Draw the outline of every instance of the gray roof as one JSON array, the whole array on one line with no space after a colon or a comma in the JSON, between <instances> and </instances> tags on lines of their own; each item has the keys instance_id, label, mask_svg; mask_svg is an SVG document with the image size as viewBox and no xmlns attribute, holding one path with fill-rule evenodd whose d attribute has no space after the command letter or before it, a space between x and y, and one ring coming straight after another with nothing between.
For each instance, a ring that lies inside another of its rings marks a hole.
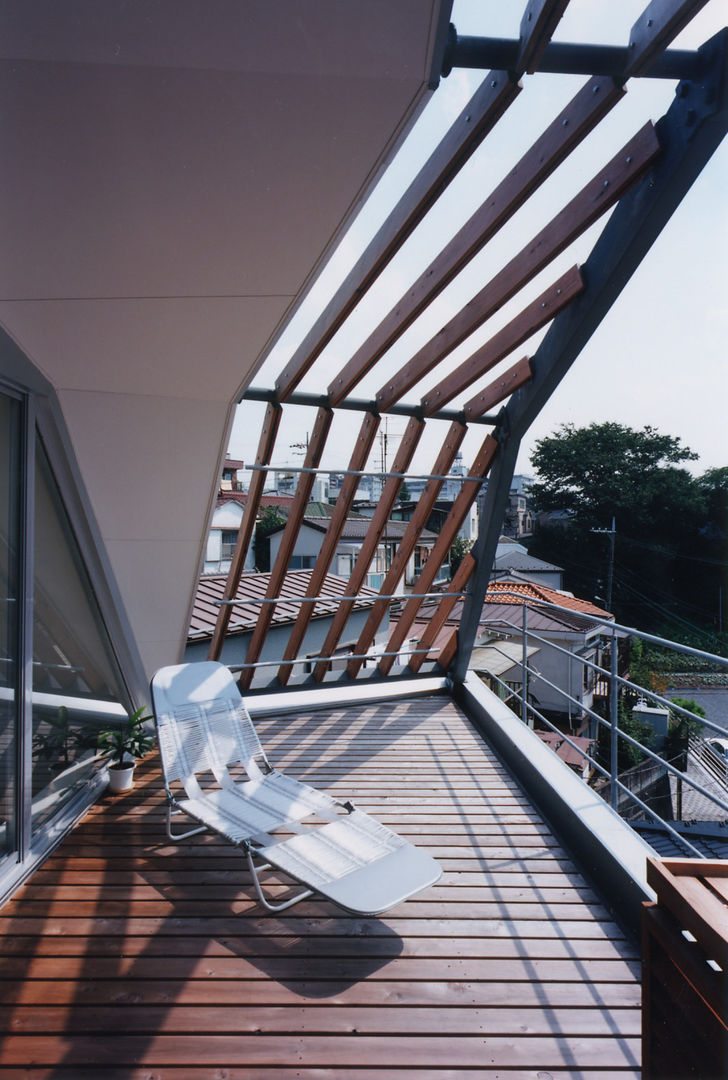
<instances>
[{"instance_id":1,"label":"gray roof","mask_svg":"<svg viewBox=\"0 0 728 1080\"><path fill-rule=\"evenodd\" d=\"M500 570L512 570L522 572L563 572L563 568L554 564L550 564L526 553L516 549L505 551L494 560L494 568Z\"/></svg>"}]
</instances>

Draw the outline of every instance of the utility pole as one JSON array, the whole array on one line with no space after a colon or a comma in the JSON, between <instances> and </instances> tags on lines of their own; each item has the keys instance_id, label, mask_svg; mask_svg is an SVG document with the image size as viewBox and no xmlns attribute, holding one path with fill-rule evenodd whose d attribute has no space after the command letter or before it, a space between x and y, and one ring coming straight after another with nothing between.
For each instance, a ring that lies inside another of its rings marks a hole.
<instances>
[{"instance_id":1,"label":"utility pole","mask_svg":"<svg viewBox=\"0 0 728 1080\"><path fill-rule=\"evenodd\" d=\"M616 531L615 516L612 517L611 529L591 529L590 531L595 534L604 534L609 536L610 540L610 550L608 568L606 595L606 609L611 612L612 608L612 598L613 580L615 549Z\"/></svg>"}]
</instances>

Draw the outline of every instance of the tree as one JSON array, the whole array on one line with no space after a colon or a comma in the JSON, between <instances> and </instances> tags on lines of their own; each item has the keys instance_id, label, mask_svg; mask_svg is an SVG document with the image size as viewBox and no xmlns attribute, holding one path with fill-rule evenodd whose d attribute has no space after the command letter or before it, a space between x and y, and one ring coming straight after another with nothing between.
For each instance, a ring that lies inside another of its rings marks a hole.
<instances>
[{"instance_id":1,"label":"tree","mask_svg":"<svg viewBox=\"0 0 728 1080\"><path fill-rule=\"evenodd\" d=\"M703 502L701 490L686 470L674 467L679 462L696 459L697 455L681 445L679 439L659 434L653 427L645 426L640 432L616 423L608 422L577 429L573 424L562 425L555 435L538 440L531 460L538 478L531 488L530 494L535 511L559 510L568 512L584 528L609 527L612 517L635 528L654 525L656 513L660 519L677 509L696 512Z\"/></svg>"},{"instance_id":2,"label":"tree","mask_svg":"<svg viewBox=\"0 0 728 1080\"><path fill-rule=\"evenodd\" d=\"M255 528L254 543L255 564L257 569L262 572L270 571L270 545L268 541L270 534L285 524L286 519L276 507L266 507L262 511Z\"/></svg>"},{"instance_id":3,"label":"tree","mask_svg":"<svg viewBox=\"0 0 728 1080\"><path fill-rule=\"evenodd\" d=\"M399 493L397 502L401 504L411 501L411 495L410 490L407 484L406 480L403 480Z\"/></svg>"},{"instance_id":4,"label":"tree","mask_svg":"<svg viewBox=\"0 0 728 1080\"><path fill-rule=\"evenodd\" d=\"M681 464L697 457L675 437L661 434L650 425L638 430L611 422L578 428L571 424L562 425L554 435L539 440L531 459L537 475L530 492L535 512L566 511L566 524L559 528L539 525L530 553L566 567L566 587L585 598L604 599L614 543L614 586L611 606L618 619L677 638L688 632L703 634L702 646L715 651L719 588L714 567L704 560L711 493L718 502L727 470L715 470L702 481L695 479ZM617 534L606 535L614 519Z\"/></svg>"},{"instance_id":5,"label":"tree","mask_svg":"<svg viewBox=\"0 0 728 1080\"><path fill-rule=\"evenodd\" d=\"M450 574L452 579L464 557L472 548L474 541L465 539L463 536L459 535L455 537L449 553Z\"/></svg>"},{"instance_id":6,"label":"tree","mask_svg":"<svg viewBox=\"0 0 728 1080\"><path fill-rule=\"evenodd\" d=\"M670 761L684 771L686 767L690 736L698 735L702 732L703 726L700 720L671 710L668 719L668 732L663 753L666 760ZM680 697L671 697L670 701L683 709L695 714L699 717L705 718L706 714L705 709L693 700Z\"/></svg>"}]
</instances>

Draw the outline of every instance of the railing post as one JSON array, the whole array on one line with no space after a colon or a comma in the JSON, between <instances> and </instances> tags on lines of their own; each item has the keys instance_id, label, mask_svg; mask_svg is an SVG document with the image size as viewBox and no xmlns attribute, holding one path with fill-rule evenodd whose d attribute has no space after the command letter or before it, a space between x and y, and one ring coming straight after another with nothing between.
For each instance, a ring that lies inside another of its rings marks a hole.
<instances>
[{"instance_id":1,"label":"railing post","mask_svg":"<svg viewBox=\"0 0 728 1080\"><path fill-rule=\"evenodd\" d=\"M527 637L527 605L524 601L523 606L523 618L522 622L523 630L522 655L522 720L527 726L529 723L529 715L527 702L528 690L528 677L527 664L528 660Z\"/></svg>"},{"instance_id":2,"label":"railing post","mask_svg":"<svg viewBox=\"0 0 728 1080\"><path fill-rule=\"evenodd\" d=\"M617 785L618 771L618 698L619 693L618 680L618 655L616 630L613 628L611 642L610 704L611 734L610 759L610 804L616 811L618 798L618 789Z\"/></svg>"}]
</instances>

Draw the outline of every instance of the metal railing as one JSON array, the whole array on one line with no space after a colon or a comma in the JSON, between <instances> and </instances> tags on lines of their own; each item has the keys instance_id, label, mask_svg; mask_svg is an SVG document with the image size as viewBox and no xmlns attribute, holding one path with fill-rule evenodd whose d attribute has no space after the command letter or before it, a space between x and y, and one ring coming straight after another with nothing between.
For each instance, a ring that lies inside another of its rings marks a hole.
<instances>
[{"instance_id":1,"label":"metal railing","mask_svg":"<svg viewBox=\"0 0 728 1080\"><path fill-rule=\"evenodd\" d=\"M694 648L570 608L531 599L524 601L522 592L501 590L497 593L521 611L521 623L502 620L488 624L494 636L522 639L522 655L509 682L486 670L487 677L520 705L521 721L557 734L588 765L595 788L605 788L610 805L624 815L628 806L642 813L641 824L656 823L694 857L706 857L678 828L684 789L689 788L717 808L722 819L728 821L728 765L702 738L685 736L684 747L678 757L668 761L660 751L658 732L649 745L620 727L620 713L630 701L641 700L651 708L667 710L673 726L681 717L699 723L704 730L728 740L728 679L726 683L726 727L679 705L651 686L640 685L628 677L629 667L620 666L619 642L623 640L625 653L634 639L701 660L714 671L728 671L728 658ZM620 746L630 746L641 759L640 768L650 762L652 775L669 786L671 778L677 793L678 813L666 817L634 790L634 770L619 770ZM581 624L581 642L567 647L529 628L529 615L550 611L567 616L577 631ZM573 739L574 732L565 733L555 721L558 714L579 718L589 729L590 749L601 741L608 746L608 762L604 752L597 757ZM498 648L497 640L482 643L512 660L512 655ZM606 687L606 695L595 694L595 685ZM690 698L690 690L683 689L683 695Z\"/></svg>"}]
</instances>

